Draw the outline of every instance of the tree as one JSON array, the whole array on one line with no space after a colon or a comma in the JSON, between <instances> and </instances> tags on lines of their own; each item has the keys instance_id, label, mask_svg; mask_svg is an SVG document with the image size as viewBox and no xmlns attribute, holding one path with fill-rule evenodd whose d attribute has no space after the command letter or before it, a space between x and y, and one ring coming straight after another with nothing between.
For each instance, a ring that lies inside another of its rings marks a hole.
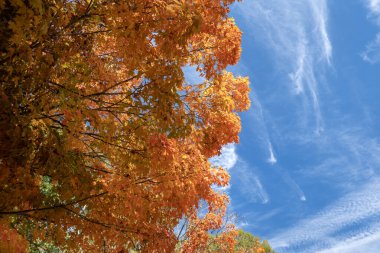
<instances>
[{"instance_id":1,"label":"tree","mask_svg":"<svg viewBox=\"0 0 380 253\"><path fill-rule=\"evenodd\" d=\"M195 222L202 222L204 230L216 228L225 212L228 198L213 189L214 185L227 185L229 177L226 171L209 163L207 159L218 154L223 145L237 141L241 123L238 114L249 107L248 78L234 76L225 70L228 65L235 64L239 58L241 33L232 19L228 18L229 6L235 0L128 0L72 0L0 0L0 132L0 224L18 232L32 245L42 241L68 251L103 252L121 252L132 249L148 252L171 252L178 241L173 230L184 216ZM184 79L184 66L194 66L205 79L203 83L190 83ZM201 199L209 206L206 216L198 217L197 212Z\"/></svg>"},{"instance_id":2,"label":"tree","mask_svg":"<svg viewBox=\"0 0 380 253\"><path fill-rule=\"evenodd\" d=\"M265 252L266 253L275 253L275 252L271 247L268 241L266 240L265 239L262 243L262 246Z\"/></svg>"},{"instance_id":3,"label":"tree","mask_svg":"<svg viewBox=\"0 0 380 253\"><path fill-rule=\"evenodd\" d=\"M272 249L268 242L269 241L264 240L262 243L259 238L254 236L251 234L242 230L239 230L238 233L237 239L237 243L235 244L235 248L236 252L247 253L276 253Z\"/></svg>"},{"instance_id":4,"label":"tree","mask_svg":"<svg viewBox=\"0 0 380 253\"><path fill-rule=\"evenodd\" d=\"M28 244L26 240L19 235L16 231L5 224L0 224L0 252L4 252L13 253L17 252L18 253L26 253L26 249L28 248Z\"/></svg>"},{"instance_id":5,"label":"tree","mask_svg":"<svg viewBox=\"0 0 380 253\"><path fill-rule=\"evenodd\" d=\"M260 239L247 232L240 229L236 229L233 224L226 223L221 230L213 231L207 235L207 244L201 243L202 247L197 246L197 241L201 241L203 237L198 236L197 240L191 241L191 243L187 243L193 238L185 238L185 243L183 243L178 246L178 252L182 251L187 252L193 252L192 249L196 248L197 250L201 249L200 253L201 252L214 253L225 252L248 253L276 253L272 249L267 240L261 242ZM201 229L198 230L202 233L208 230Z\"/></svg>"},{"instance_id":6,"label":"tree","mask_svg":"<svg viewBox=\"0 0 380 253\"><path fill-rule=\"evenodd\" d=\"M218 207L220 212L207 212L208 208L207 203L201 201L201 205L197 211L199 213L194 213L192 216L182 219L177 230L177 237L178 241L175 252L234 252L234 248L236 244L236 239L238 235L238 231L235 227L233 222L235 218L234 216L226 212L226 205L221 205L222 208Z\"/></svg>"}]
</instances>

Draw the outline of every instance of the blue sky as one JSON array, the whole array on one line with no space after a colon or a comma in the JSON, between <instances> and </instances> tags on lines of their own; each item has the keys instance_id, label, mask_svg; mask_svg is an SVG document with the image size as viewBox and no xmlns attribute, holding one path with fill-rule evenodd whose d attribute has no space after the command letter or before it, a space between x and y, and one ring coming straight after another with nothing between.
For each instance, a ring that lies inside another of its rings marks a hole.
<instances>
[{"instance_id":1,"label":"blue sky","mask_svg":"<svg viewBox=\"0 0 380 253\"><path fill-rule=\"evenodd\" d=\"M277 252L359 253L380 252L380 54L380 0L358 0L338 1L316 0L246 0L231 7L231 15L243 32L242 56L239 65L229 68L237 75L249 75L251 82L251 94L252 106L249 111L242 114L242 130L239 144L232 144L224 147L222 156L213 161L228 167L231 176L231 184L227 191L231 199L231 208L239 217L239 226L256 235L268 239Z\"/></svg>"}]
</instances>

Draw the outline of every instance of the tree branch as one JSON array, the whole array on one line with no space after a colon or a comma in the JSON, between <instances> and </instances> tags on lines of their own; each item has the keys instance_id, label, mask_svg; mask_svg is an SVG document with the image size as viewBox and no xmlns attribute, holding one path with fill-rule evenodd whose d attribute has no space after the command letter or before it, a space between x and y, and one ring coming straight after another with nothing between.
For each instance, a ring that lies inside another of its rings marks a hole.
<instances>
[{"instance_id":1,"label":"tree branch","mask_svg":"<svg viewBox=\"0 0 380 253\"><path fill-rule=\"evenodd\" d=\"M100 194L91 195L82 199L70 202L66 204L61 204L48 207L37 208L29 209L18 211L0 211L0 215L13 215L29 213L29 212L42 211L50 210L58 208L64 208L68 206L80 203L90 199L102 196L108 193L107 190L106 192L98 193Z\"/></svg>"}]
</instances>

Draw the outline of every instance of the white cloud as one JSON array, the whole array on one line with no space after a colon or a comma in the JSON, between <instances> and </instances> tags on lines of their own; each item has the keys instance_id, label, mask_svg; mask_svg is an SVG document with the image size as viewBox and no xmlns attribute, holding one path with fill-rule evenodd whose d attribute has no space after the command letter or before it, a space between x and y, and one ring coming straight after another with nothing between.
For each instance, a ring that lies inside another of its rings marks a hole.
<instances>
[{"instance_id":1,"label":"white cloud","mask_svg":"<svg viewBox=\"0 0 380 253\"><path fill-rule=\"evenodd\" d=\"M277 159L274 153L272 145L269 141L268 143L268 147L270 155L269 156L269 157L267 161L272 165L277 163Z\"/></svg>"},{"instance_id":2,"label":"white cloud","mask_svg":"<svg viewBox=\"0 0 380 253\"><path fill-rule=\"evenodd\" d=\"M267 193L261 183L258 177L256 176L252 177L253 181L250 182L257 188L258 192L260 198L264 204L269 202L269 198Z\"/></svg>"},{"instance_id":3,"label":"white cloud","mask_svg":"<svg viewBox=\"0 0 380 253\"><path fill-rule=\"evenodd\" d=\"M375 18L379 25L380 25L380 0L368 0L367 2L367 6L370 11L370 15L371 17Z\"/></svg>"},{"instance_id":4,"label":"white cloud","mask_svg":"<svg viewBox=\"0 0 380 253\"><path fill-rule=\"evenodd\" d=\"M311 0L310 2L313 13L314 19L315 17L315 22L318 32L317 31L317 36L322 43L321 48L322 53L323 51L323 59L329 64L331 64L332 52L332 48L331 41L330 41L327 29L328 25L328 17L327 13L328 13L326 2L325 0Z\"/></svg>"},{"instance_id":5,"label":"white cloud","mask_svg":"<svg viewBox=\"0 0 380 253\"><path fill-rule=\"evenodd\" d=\"M251 86L252 91L251 96L251 100L254 101L249 112L249 117L251 118L252 122L251 122L254 127L255 131L255 135L259 138L258 140L265 150L266 149L267 149L268 159L267 157L267 162L272 165L276 163L277 163L277 159L275 155L274 149L269 135L268 128L266 122L266 117L264 117L264 112L259 98L254 88L252 87Z\"/></svg>"},{"instance_id":6,"label":"white cloud","mask_svg":"<svg viewBox=\"0 0 380 253\"><path fill-rule=\"evenodd\" d=\"M374 64L380 61L380 33L378 33L375 39L366 46L366 50L363 52L362 52L361 56L363 60L368 62L372 64Z\"/></svg>"},{"instance_id":7,"label":"white cloud","mask_svg":"<svg viewBox=\"0 0 380 253\"><path fill-rule=\"evenodd\" d=\"M236 225L236 227L240 229L245 229L243 228L247 227L251 225L246 221L237 221L235 225Z\"/></svg>"},{"instance_id":8,"label":"white cloud","mask_svg":"<svg viewBox=\"0 0 380 253\"><path fill-rule=\"evenodd\" d=\"M238 159L238 155L236 153L236 145L237 144L231 143L222 147L221 152L221 154L210 159L210 161L213 165L223 167L223 168L228 170L233 168L235 165Z\"/></svg>"},{"instance_id":9,"label":"white cloud","mask_svg":"<svg viewBox=\"0 0 380 253\"><path fill-rule=\"evenodd\" d=\"M378 63L380 60L380 32L379 32L374 40L368 43L365 50L361 54L362 59L372 64ZM369 18L373 20L379 27L380 29L380 0L367 0L367 7L369 11Z\"/></svg>"},{"instance_id":10,"label":"white cloud","mask_svg":"<svg viewBox=\"0 0 380 253\"><path fill-rule=\"evenodd\" d=\"M238 156L236 152L236 145L235 143L231 143L222 147L220 156L211 157L210 162L215 166L219 166L227 170L229 170L233 168L236 164L238 160ZM231 187L230 183L226 186L221 187L217 187L217 189L225 192L229 190Z\"/></svg>"}]
</instances>

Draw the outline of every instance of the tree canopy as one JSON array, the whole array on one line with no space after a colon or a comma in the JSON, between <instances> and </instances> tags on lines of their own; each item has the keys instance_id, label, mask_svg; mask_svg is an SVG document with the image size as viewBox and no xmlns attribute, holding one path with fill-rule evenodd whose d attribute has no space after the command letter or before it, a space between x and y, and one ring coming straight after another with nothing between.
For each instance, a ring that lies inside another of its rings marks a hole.
<instances>
[{"instance_id":1,"label":"tree canopy","mask_svg":"<svg viewBox=\"0 0 380 253\"><path fill-rule=\"evenodd\" d=\"M208 243L208 231L220 227L228 201L228 197L214 187L228 184L229 176L225 169L211 165L208 159L219 154L223 145L238 141L240 126L239 114L250 106L248 78L236 76L226 70L227 65L236 64L240 56L241 33L233 19L228 17L229 7L235 0L73 0L0 0L0 151L0 237L13 239L2 240L0 247L17 252L53 246L68 252L126 252L131 249L147 252L172 252L178 241L174 229L185 216L193 228L186 231L185 252L195 252ZM193 84L185 79L183 68L192 65L205 81ZM221 237L233 250L237 230L231 225ZM207 203L207 214L199 216L199 201Z\"/></svg>"}]
</instances>

